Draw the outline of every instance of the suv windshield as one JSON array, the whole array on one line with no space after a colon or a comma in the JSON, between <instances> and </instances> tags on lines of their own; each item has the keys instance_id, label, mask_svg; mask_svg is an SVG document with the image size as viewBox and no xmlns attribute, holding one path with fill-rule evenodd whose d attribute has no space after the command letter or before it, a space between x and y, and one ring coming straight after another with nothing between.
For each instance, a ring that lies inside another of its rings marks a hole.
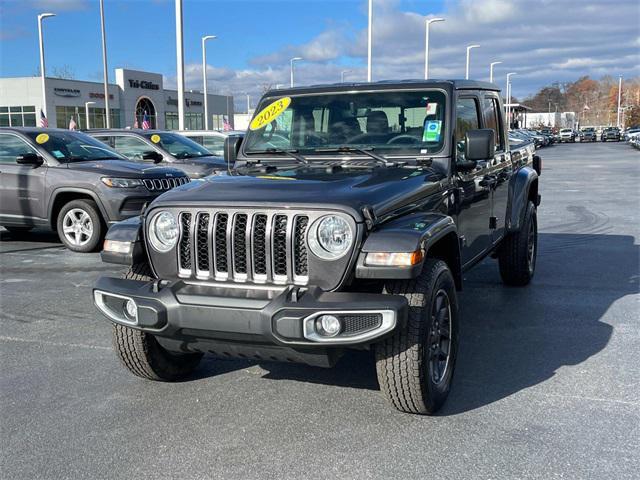
<instances>
[{"instance_id":1,"label":"suv windshield","mask_svg":"<svg viewBox=\"0 0 640 480\"><path fill-rule=\"evenodd\" d=\"M160 132L158 133L150 133L143 135L153 143L158 145L176 158L180 159L191 158L195 158L214 155L211 152L201 145L190 139L178 134Z\"/></svg>"},{"instance_id":2,"label":"suv windshield","mask_svg":"<svg viewBox=\"0 0 640 480\"><path fill-rule=\"evenodd\" d=\"M128 159L107 146L102 142L83 133L70 131L69 132L52 130L45 133L38 131L25 132L25 134L47 151L51 155L60 162L73 162L103 160L113 159L120 160L126 160Z\"/></svg>"},{"instance_id":3,"label":"suv windshield","mask_svg":"<svg viewBox=\"0 0 640 480\"><path fill-rule=\"evenodd\" d=\"M362 93L354 92L274 98L270 97L263 100L257 109L258 113L251 122L244 145L244 152L248 154L282 150L294 150L304 153L320 153L334 149L373 149L389 154L417 154L434 153L441 150L444 143L445 93L435 90L416 91L383 91L372 93Z\"/></svg>"},{"instance_id":4,"label":"suv windshield","mask_svg":"<svg viewBox=\"0 0 640 480\"><path fill-rule=\"evenodd\" d=\"M596 130L592 127L587 127L582 129L583 132L593 132Z\"/></svg>"}]
</instances>

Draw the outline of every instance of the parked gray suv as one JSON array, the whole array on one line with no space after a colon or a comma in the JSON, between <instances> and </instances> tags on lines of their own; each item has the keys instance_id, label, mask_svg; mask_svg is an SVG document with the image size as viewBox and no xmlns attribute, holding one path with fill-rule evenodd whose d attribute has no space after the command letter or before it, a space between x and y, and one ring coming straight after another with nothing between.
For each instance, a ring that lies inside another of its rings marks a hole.
<instances>
[{"instance_id":1,"label":"parked gray suv","mask_svg":"<svg viewBox=\"0 0 640 480\"><path fill-rule=\"evenodd\" d=\"M144 206L165 191L190 181L184 172L176 169L132 162L97 140L83 133L57 129L27 128L0 128L0 224L14 234L24 233L37 226L49 227L57 231L62 242L72 251L87 252L94 250L101 241L108 225L140 214Z\"/></svg>"},{"instance_id":2,"label":"parked gray suv","mask_svg":"<svg viewBox=\"0 0 640 480\"><path fill-rule=\"evenodd\" d=\"M227 170L227 165L222 157L216 156L203 146L177 133L158 130L144 130L111 129L107 130L88 130L87 133L105 143L132 161L152 163L179 168L192 178L201 178L217 172Z\"/></svg>"}]
</instances>

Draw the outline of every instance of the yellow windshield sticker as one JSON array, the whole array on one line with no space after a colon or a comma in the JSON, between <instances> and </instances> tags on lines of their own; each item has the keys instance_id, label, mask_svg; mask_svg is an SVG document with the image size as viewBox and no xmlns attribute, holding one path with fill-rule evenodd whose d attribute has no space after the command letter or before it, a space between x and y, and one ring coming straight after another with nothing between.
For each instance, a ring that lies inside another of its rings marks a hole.
<instances>
[{"instance_id":1,"label":"yellow windshield sticker","mask_svg":"<svg viewBox=\"0 0 640 480\"><path fill-rule=\"evenodd\" d=\"M38 135L37 134L36 141L38 144L42 144L46 143L49 139L49 135L45 133L42 133Z\"/></svg>"},{"instance_id":2,"label":"yellow windshield sticker","mask_svg":"<svg viewBox=\"0 0 640 480\"><path fill-rule=\"evenodd\" d=\"M287 109L291 102L291 97L283 97L273 102L259 112L253 119L250 124L250 130L258 130L264 127L273 121L283 113Z\"/></svg>"},{"instance_id":3,"label":"yellow windshield sticker","mask_svg":"<svg viewBox=\"0 0 640 480\"><path fill-rule=\"evenodd\" d=\"M275 180L295 180L294 178L288 177L284 177L268 175L263 175L265 176L257 176L257 178Z\"/></svg>"},{"instance_id":4,"label":"yellow windshield sticker","mask_svg":"<svg viewBox=\"0 0 640 480\"><path fill-rule=\"evenodd\" d=\"M155 144L159 143L161 141L161 137L159 135L155 134L150 137L151 141Z\"/></svg>"}]
</instances>

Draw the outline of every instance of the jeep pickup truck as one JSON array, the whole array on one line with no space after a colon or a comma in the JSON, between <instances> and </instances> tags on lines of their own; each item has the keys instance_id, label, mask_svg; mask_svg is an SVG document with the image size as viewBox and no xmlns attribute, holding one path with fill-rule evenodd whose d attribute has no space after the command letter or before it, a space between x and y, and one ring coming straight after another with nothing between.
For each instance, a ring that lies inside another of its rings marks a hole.
<instances>
[{"instance_id":1,"label":"jeep pickup truck","mask_svg":"<svg viewBox=\"0 0 640 480\"><path fill-rule=\"evenodd\" d=\"M393 406L404 412L432 414L444 403L451 385L458 349L459 328L458 293L463 287L463 272L488 256L498 259L500 275L507 285L526 286L534 275L537 251L537 216L540 162L529 143L512 150L506 138L500 92L493 83L457 80L453 81L402 81L305 87L268 91L260 102L245 138L229 138L225 145L225 159L236 168L230 172L176 188L152 202L142 216L116 224L109 229L103 260L130 266L124 278L102 277L93 289L94 304L113 324L114 347L123 365L135 375L151 380L176 381L191 375L204 353L262 361L291 361L329 367L348 349L374 350L380 389Z\"/></svg>"},{"instance_id":2,"label":"jeep pickup truck","mask_svg":"<svg viewBox=\"0 0 640 480\"><path fill-rule=\"evenodd\" d=\"M189 182L189 178L180 170L131 162L99 141L79 132L58 129L25 127L21 128L0 128L0 224L13 234L23 234L35 227L48 227L56 231L64 245L73 252L91 252L100 244L108 225L133 216L139 216L144 205L171 188Z\"/></svg>"},{"instance_id":3,"label":"jeep pickup truck","mask_svg":"<svg viewBox=\"0 0 640 480\"><path fill-rule=\"evenodd\" d=\"M607 127L602 131L601 136L601 142L614 141L619 142L621 139L621 133L619 127Z\"/></svg>"}]
</instances>

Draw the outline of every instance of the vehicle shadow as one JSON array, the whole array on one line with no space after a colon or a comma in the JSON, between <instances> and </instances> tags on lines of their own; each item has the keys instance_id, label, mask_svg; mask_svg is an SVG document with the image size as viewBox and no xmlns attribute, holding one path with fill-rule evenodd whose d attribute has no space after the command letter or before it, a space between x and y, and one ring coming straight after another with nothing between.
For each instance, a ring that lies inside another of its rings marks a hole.
<instances>
[{"instance_id":1,"label":"vehicle shadow","mask_svg":"<svg viewBox=\"0 0 640 480\"><path fill-rule=\"evenodd\" d=\"M524 288L510 288L501 284L496 261L486 260L465 275L465 289L460 295L461 322L459 355L451 395L439 415L452 415L482 407L553 378L557 369L582 363L605 348L614 328L600 319L617 299L640 291L638 269L640 262L640 245L635 245L633 236L586 234L542 233L539 237L539 252L536 276L532 284ZM259 364L267 372L261 377L270 380L290 380L353 388L378 390L373 353L369 351L349 351L332 370L295 364L227 360L216 366L215 360L199 369L196 378Z\"/></svg>"}]
</instances>

